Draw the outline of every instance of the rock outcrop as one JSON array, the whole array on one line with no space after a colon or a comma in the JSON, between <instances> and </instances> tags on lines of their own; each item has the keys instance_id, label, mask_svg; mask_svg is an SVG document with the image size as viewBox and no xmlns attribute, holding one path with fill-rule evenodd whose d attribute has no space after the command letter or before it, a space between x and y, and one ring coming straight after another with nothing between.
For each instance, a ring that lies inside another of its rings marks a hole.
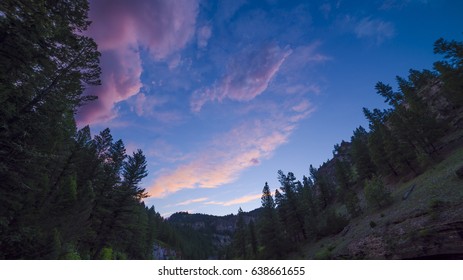
<instances>
[{"instance_id":1,"label":"rock outcrop","mask_svg":"<svg viewBox=\"0 0 463 280\"><path fill-rule=\"evenodd\" d=\"M376 228L369 234L362 237L357 237L336 254L332 256L334 258L347 259L463 259L463 205L446 208L443 206L428 211L418 212L411 216L407 216L388 222L381 227Z\"/></svg>"}]
</instances>

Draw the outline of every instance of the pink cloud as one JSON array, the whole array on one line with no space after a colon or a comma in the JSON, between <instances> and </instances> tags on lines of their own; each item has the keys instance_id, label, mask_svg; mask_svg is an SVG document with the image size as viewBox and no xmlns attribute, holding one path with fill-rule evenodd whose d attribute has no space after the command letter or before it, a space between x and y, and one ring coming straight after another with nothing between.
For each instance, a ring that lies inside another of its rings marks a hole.
<instances>
[{"instance_id":1,"label":"pink cloud","mask_svg":"<svg viewBox=\"0 0 463 280\"><path fill-rule=\"evenodd\" d=\"M158 176L147 190L152 197L162 197L185 189L206 188L216 188L235 181L243 170L259 164L262 159L270 158L275 150L288 141L289 137L296 127L297 122L306 117L313 111L309 103L303 102L301 106L294 105L286 115L282 113L275 113L264 120L251 121L240 125L227 132L212 139L202 151L188 156L189 161L179 165L174 169L165 171Z\"/></svg>"},{"instance_id":2,"label":"pink cloud","mask_svg":"<svg viewBox=\"0 0 463 280\"><path fill-rule=\"evenodd\" d=\"M249 51L245 51L234 58L229 63L227 72L221 80L211 87L205 88L194 92L190 101L190 107L193 112L199 112L204 104L209 101L221 101L226 98L237 101L248 101L253 99L264 92L272 79L278 71L285 60L291 53L291 49L282 49L276 45L267 46L260 50Z\"/></svg>"},{"instance_id":3,"label":"pink cloud","mask_svg":"<svg viewBox=\"0 0 463 280\"><path fill-rule=\"evenodd\" d=\"M309 111L311 110L313 106L312 105L309 101L305 100L303 100L298 104L292 107L292 110L299 113Z\"/></svg>"},{"instance_id":4,"label":"pink cloud","mask_svg":"<svg viewBox=\"0 0 463 280\"><path fill-rule=\"evenodd\" d=\"M174 205L177 206L181 206L197 203L203 202L209 199L206 197L201 197L203 198L192 199L180 202Z\"/></svg>"},{"instance_id":5,"label":"pink cloud","mask_svg":"<svg viewBox=\"0 0 463 280\"><path fill-rule=\"evenodd\" d=\"M102 55L101 60L102 73L101 78L102 86L89 88L85 94L98 96L98 100L92 102L81 108L78 115L78 123L83 124L107 121L115 117L117 113L114 109L114 105L118 102L125 100L139 92L141 85L140 77L142 70L139 48L146 48L154 60L163 60L182 49L191 39L195 32L196 17L198 12L198 2L194 0L181 0L175 1L159 0L155 1L149 0L136 0L132 1L114 0L95 0L90 2L89 18L93 22L86 34L94 38Z\"/></svg>"},{"instance_id":6,"label":"pink cloud","mask_svg":"<svg viewBox=\"0 0 463 280\"><path fill-rule=\"evenodd\" d=\"M141 62L138 53L131 50L107 50L103 52L100 63L102 70L101 80L103 85L95 87L94 86L87 89L85 94L90 95L98 96L98 99L84 106L79 110L78 121L83 124L110 120L116 116L116 112L113 108L115 103L122 101L137 93L141 87L141 83L139 79L141 72Z\"/></svg>"},{"instance_id":7,"label":"pink cloud","mask_svg":"<svg viewBox=\"0 0 463 280\"><path fill-rule=\"evenodd\" d=\"M307 118L310 115L315 111L315 107L307 100L303 100L298 104L296 105L291 108L295 114L290 117L290 121L294 123L296 123L303 119Z\"/></svg>"},{"instance_id":8,"label":"pink cloud","mask_svg":"<svg viewBox=\"0 0 463 280\"><path fill-rule=\"evenodd\" d=\"M278 147L287 142L289 136L295 127L286 121L268 120L249 122L236 127L230 131L217 137L211 141L203 151L190 156L190 161L180 165L173 170L165 171L156 178L154 182L148 189L149 194L154 197L162 197L179 191L183 189L206 188L215 188L235 181L238 177L240 172L259 163L259 160L269 158Z\"/></svg>"},{"instance_id":9,"label":"pink cloud","mask_svg":"<svg viewBox=\"0 0 463 280\"><path fill-rule=\"evenodd\" d=\"M252 165L251 158L258 155L258 151L253 151L245 153L227 156L217 150L208 155L205 153L200 155L200 158L186 164L180 166L174 170L163 174L155 180L154 184L148 189L149 195L155 197L163 197L169 194L177 192L183 189L204 188L215 188L235 180L240 171ZM221 159L221 155L226 157ZM247 155L251 152L252 156Z\"/></svg>"},{"instance_id":10,"label":"pink cloud","mask_svg":"<svg viewBox=\"0 0 463 280\"><path fill-rule=\"evenodd\" d=\"M206 205L214 205L229 206L247 203L248 202L254 201L258 199L261 199L262 195L263 194L250 194L252 195L247 195L237 198L227 201L222 202L210 201L203 203Z\"/></svg>"}]
</instances>

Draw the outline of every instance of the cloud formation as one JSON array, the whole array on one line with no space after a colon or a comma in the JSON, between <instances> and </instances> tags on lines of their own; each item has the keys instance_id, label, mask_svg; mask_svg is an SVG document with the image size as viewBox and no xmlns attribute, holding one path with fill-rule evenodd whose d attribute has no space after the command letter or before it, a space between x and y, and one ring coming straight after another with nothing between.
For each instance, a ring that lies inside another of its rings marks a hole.
<instances>
[{"instance_id":1,"label":"cloud formation","mask_svg":"<svg viewBox=\"0 0 463 280\"><path fill-rule=\"evenodd\" d=\"M90 2L89 18L93 23L86 34L94 38L102 55L101 60L102 73L101 78L102 86L89 88L85 94L98 96L98 100L88 104L80 109L78 116L78 122L83 124L107 121L115 117L117 113L114 109L115 104L138 93L141 87L140 77L142 68L139 50L146 49L154 60L164 60L184 47L191 39L195 32L196 17L198 12L198 2L194 0L169 1L165 0L136 0L132 1L114 0L95 0Z\"/></svg>"},{"instance_id":2,"label":"cloud formation","mask_svg":"<svg viewBox=\"0 0 463 280\"><path fill-rule=\"evenodd\" d=\"M342 31L354 34L357 38L362 39L373 41L376 45L380 45L385 41L394 37L396 32L395 33L395 28L393 23L388 21L376 18L372 18L371 16L365 17L360 19L354 16L348 14L339 18L336 22L336 28Z\"/></svg>"},{"instance_id":3,"label":"cloud formation","mask_svg":"<svg viewBox=\"0 0 463 280\"><path fill-rule=\"evenodd\" d=\"M300 120L307 117L314 110L308 101L303 101L298 105L288 106L285 113L274 113L264 120L249 121L235 127L226 133L217 136L201 151L186 156L188 162L178 165L175 169L165 171L159 175L151 186L147 188L149 195L158 198L186 189L205 188L215 188L235 181L243 170L259 164L262 159L270 158L275 150L288 141L291 134Z\"/></svg>"},{"instance_id":4,"label":"cloud formation","mask_svg":"<svg viewBox=\"0 0 463 280\"><path fill-rule=\"evenodd\" d=\"M184 164L180 165L174 170L163 173L157 178L152 186L148 188L149 194L154 197L163 197L171 193L174 193L183 189L204 188L215 188L234 181L242 170L255 165L258 159L269 157L276 148L287 141L289 135L289 131L267 131L264 124L260 122L253 122L238 127L214 140L207 149L197 154L194 159Z\"/></svg>"},{"instance_id":5,"label":"cloud formation","mask_svg":"<svg viewBox=\"0 0 463 280\"><path fill-rule=\"evenodd\" d=\"M249 194L251 195L246 195L238 198L227 201L221 202L212 201L208 201L203 204L207 205L213 205L230 206L235 205L242 204L256 200L261 198L262 196L262 194Z\"/></svg>"},{"instance_id":6,"label":"cloud formation","mask_svg":"<svg viewBox=\"0 0 463 280\"><path fill-rule=\"evenodd\" d=\"M183 206L195 203L203 202L209 199L206 197L201 197L203 198L192 199L180 202L174 205L177 206Z\"/></svg>"},{"instance_id":7,"label":"cloud formation","mask_svg":"<svg viewBox=\"0 0 463 280\"><path fill-rule=\"evenodd\" d=\"M229 61L226 73L222 79L212 86L195 91L192 96L190 102L190 107L193 112L199 112L205 103L211 101L216 101L220 102L226 98L231 100L240 101L248 101L253 99L264 92L272 79L278 71L285 60L292 52L289 48L281 48L274 44L255 50L246 50L236 56Z\"/></svg>"},{"instance_id":8,"label":"cloud formation","mask_svg":"<svg viewBox=\"0 0 463 280\"><path fill-rule=\"evenodd\" d=\"M354 30L355 33L358 38L374 38L377 44L381 44L384 40L392 38L395 34L394 27L392 23L376 19L372 19L368 17L364 18L358 22Z\"/></svg>"}]
</instances>

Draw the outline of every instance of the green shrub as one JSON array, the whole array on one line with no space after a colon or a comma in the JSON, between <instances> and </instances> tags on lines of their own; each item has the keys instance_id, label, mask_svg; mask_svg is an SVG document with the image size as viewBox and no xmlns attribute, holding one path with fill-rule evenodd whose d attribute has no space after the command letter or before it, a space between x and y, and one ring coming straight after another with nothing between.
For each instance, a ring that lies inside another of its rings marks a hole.
<instances>
[{"instance_id":1,"label":"green shrub","mask_svg":"<svg viewBox=\"0 0 463 280\"><path fill-rule=\"evenodd\" d=\"M112 260L113 258L113 249L110 247L104 247L101 252L100 255L100 259L103 260Z\"/></svg>"},{"instance_id":2,"label":"green shrub","mask_svg":"<svg viewBox=\"0 0 463 280\"><path fill-rule=\"evenodd\" d=\"M71 251L66 253L65 253L63 257L64 260L81 260L80 254L75 251Z\"/></svg>"},{"instance_id":3,"label":"green shrub","mask_svg":"<svg viewBox=\"0 0 463 280\"><path fill-rule=\"evenodd\" d=\"M74 244L68 243L69 244L65 244L62 248L62 252L61 259L68 260L80 260L82 259L76 248Z\"/></svg>"},{"instance_id":4,"label":"green shrub","mask_svg":"<svg viewBox=\"0 0 463 280\"><path fill-rule=\"evenodd\" d=\"M331 252L327 247L316 252L314 258L317 260L326 260L331 259Z\"/></svg>"}]
</instances>

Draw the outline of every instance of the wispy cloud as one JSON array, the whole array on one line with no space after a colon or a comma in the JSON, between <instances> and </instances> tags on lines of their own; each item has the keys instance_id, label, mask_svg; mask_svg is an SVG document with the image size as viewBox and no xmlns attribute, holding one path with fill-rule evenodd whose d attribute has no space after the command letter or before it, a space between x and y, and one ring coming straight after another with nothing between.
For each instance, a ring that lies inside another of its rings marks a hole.
<instances>
[{"instance_id":1,"label":"wispy cloud","mask_svg":"<svg viewBox=\"0 0 463 280\"><path fill-rule=\"evenodd\" d=\"M392 38L395 34L395 30L393 24L390 22L380 20L368 18L364 18L358 22L354 30L358 38L374 38L376 43L380 44L386 40Z\"/></svg>"},{"instance_id":2,"label":"wispy cloud","mask_svg":"<svg viewBox=\"0 0 463 280\"><path fill-rule=\"evenodd\" d=\"M101 0L90 1L90 8L89 17L93 22L86 34L94 38L102 55L101 62L102 73L101 77L102 85L97 87L90 87L85 94L97 96L97 100L81 108L78 115L78 123L83 124L107 121L117 116L116 112L113 108L116 103L124 100L138 93L142 85L140 79L142 67L139 51L140 48L146 48L154 60L163 60L183 48L193 36L195 32L196 17L198 12L198 2L194 0L167 1L163 0L154 1L146 0L123 1Z\"/></svg>"},{"instance_id":3,"label":"wispy cloud","mask_svg":"<svg viewBox=\"0 0 463 280\"><path fill-rule=\"evenodd\" d=\"M171 110L167 111L161 109L161 106L168 102L168 98L154 95L149 95L141 92L130 98L126 99L131 111L136 113L138 116L142 116L167 124L176 124L181 123L184 119L185 114L175 110Z\"/></svg>"},{"instance_id":4,"label":"wispy cloud","mask_svg":"<svg viewBox=\"0 0 463 280\"><path fill-rule=\"evenodd\" d=\"M374 44L379 45L395 36L395 28L393 23L391 22L376 18L370 17L364 17L360 19L354 16L349 15L345 15L338 18L335 24L336 28L344 32L355 34L356 37L360 39L364 39L372 41Z\"/></svg>"},{"instance_id":5,"label":"wispy cloud","mask_svg":"<svg viewBox=\"0 0 463 280\"><path fill-rule=\"evenodd\" d=\"M312 93L319 94L321 93L321 89L319 85L315 84L308 84L310 85L304 84L294 84L296 85L292 85L285 87L285 92L289 94L301 94Z\"/></svg>"},{"instance_id":6,"label":"wispy cloud","mask_svg":"<svg viewBox=\"0 0 463 280\"><path fill-rule=\"evenodd\" d=\"M136 112L135 113L139 116L144 116L149 115L152 111L153 113L153 108L162 105L166 103L167 101L166 99L151 95L146 95L145 93L141 92L126 101L131 105L131 110Z\"/></svg>"},{"instance_id":7,"label":"wispy cloud","mask_svg":"<svg viewBox=\"0 0 463 280\"><path fill-rule=\"evenodd\" d=\"M266 119L262 120L257 119L251 120L236 126L227 132L216 136L200 151L186 155L186 162L171 170L164 170L147 189L151 197L163 197L184 189L207 188L216 188L234 182L242 171L258 164L263 160L270 158L278 147L288 142L290 136L296 127L298 122L309 116L313 109L311 104L307 101L299 99L299 103L280 105L279 110L266 115Z\"/></svg>"},{"instance_id":8,"label":"wispy cloud","mask_svg":"<svg viewBox=\"0 0 463 280\"><path fill-rule=\"evenodd\" d=\"M183 201L176 204L174 205L177 206L183 206L191 204L203 202L209 199L206 197L201 197L203 198L192 199Z\"/></svg>"},{"instance_id":9,"label":"wispy cloud","mask_svg":"<svg viewBox=\"0 0 463 280\"><path fill-rule=\"evenodd\" d=\"M304 119L314 112L317 109L307 100L302 100L300 103L292 107L292 110L297 113L291 117L291 121L294 123L296 123L303 119Z\"/></svg>"},{"instance_id":10,"label":"wispy cloud","mask_svg":"<svg viewBox=\"0 0 463 280\"><path fill-rule=\"evenodd\" d=\"M231 100L240 101L248 101L253 99L264 92L284 61L292 53L289 48L281 48L274 44L258 49L246 50L236 56L229 61L227 71L224 77L213 86L200 89L195 91L191 98L190 104L192 112L199 112L205 103L211 101L216 101L220 102L226 98Z\"/></svg>"},{"instance_id":11,"label":"wispy cloud","mask_svg":"<svg viewBox=\"0 0 463 280\"><path fill-rule=\"evenodd\" d=\"M203 151L190 155L190 161L160 175L148 189L149 194L154 197L161 197L174 193L183 189L204 188L215 188L232 182L236 180L241 171L258 164L261 159L269 158L275 149L288 141L288 138L294 127L287 124L277 124L270 121L260 121L256 120L239 125L227 133L218 136L209 143Z\"/></svg>"},{"instance_id":12,"label":"wispy cloud","mask_svg":"<svg viewBox=\"0 0 463 280\"><path fill-rule=\"evenodd\" d=\"M214 205L229 206L243 204L260 199L262 196L262 194L249 194L251 195L246 195L241 197L226 201L221 202L213 201L208 201L203 204L207 205Z\"/></svg>"},{"instance_id":13,"label":"wispy cloud","mask_svg":"<svg viewBox=\"0 0 463 280\"><path fill-rule=\"evenodd\" d=\"M399 9L399 10L404 8L413 3L423 4L424 5L428 4L429 0L384 0L381 4L379 8L381 10L386 10Z\"/></svg>"},{"instance_id":14,"label":"wispy cloud","mask_svg":"<svg viewBox=\"0 0 463 280\"><path fill-rule=\"evenodd\" d=\"M272 84L273 90L301 96L307 96L307 94L320 94L322 91L322 85L324 78L320 77L316 70L316 66L327 62L333 60L333 58L323 53L321 49L322 43L319 39L313 42L293 47L293 51L290 56L288 56L285 62L281 67L278 78L280 82Z\"/></svg>"},{"instance_id":15,"label":"wispy cloud","mask_svg":"<svg viewBox=\"0 0 463 280\"><path fill-rule=\"evenodd\" d=\"M299 68L305 65L313 65L331 60L332 58L319 52L319 49L322 43L320 41L316 41L309 44L299 46L295 48L288 62L289 67L295 67Z\"/></svg>"}]
</instances>

